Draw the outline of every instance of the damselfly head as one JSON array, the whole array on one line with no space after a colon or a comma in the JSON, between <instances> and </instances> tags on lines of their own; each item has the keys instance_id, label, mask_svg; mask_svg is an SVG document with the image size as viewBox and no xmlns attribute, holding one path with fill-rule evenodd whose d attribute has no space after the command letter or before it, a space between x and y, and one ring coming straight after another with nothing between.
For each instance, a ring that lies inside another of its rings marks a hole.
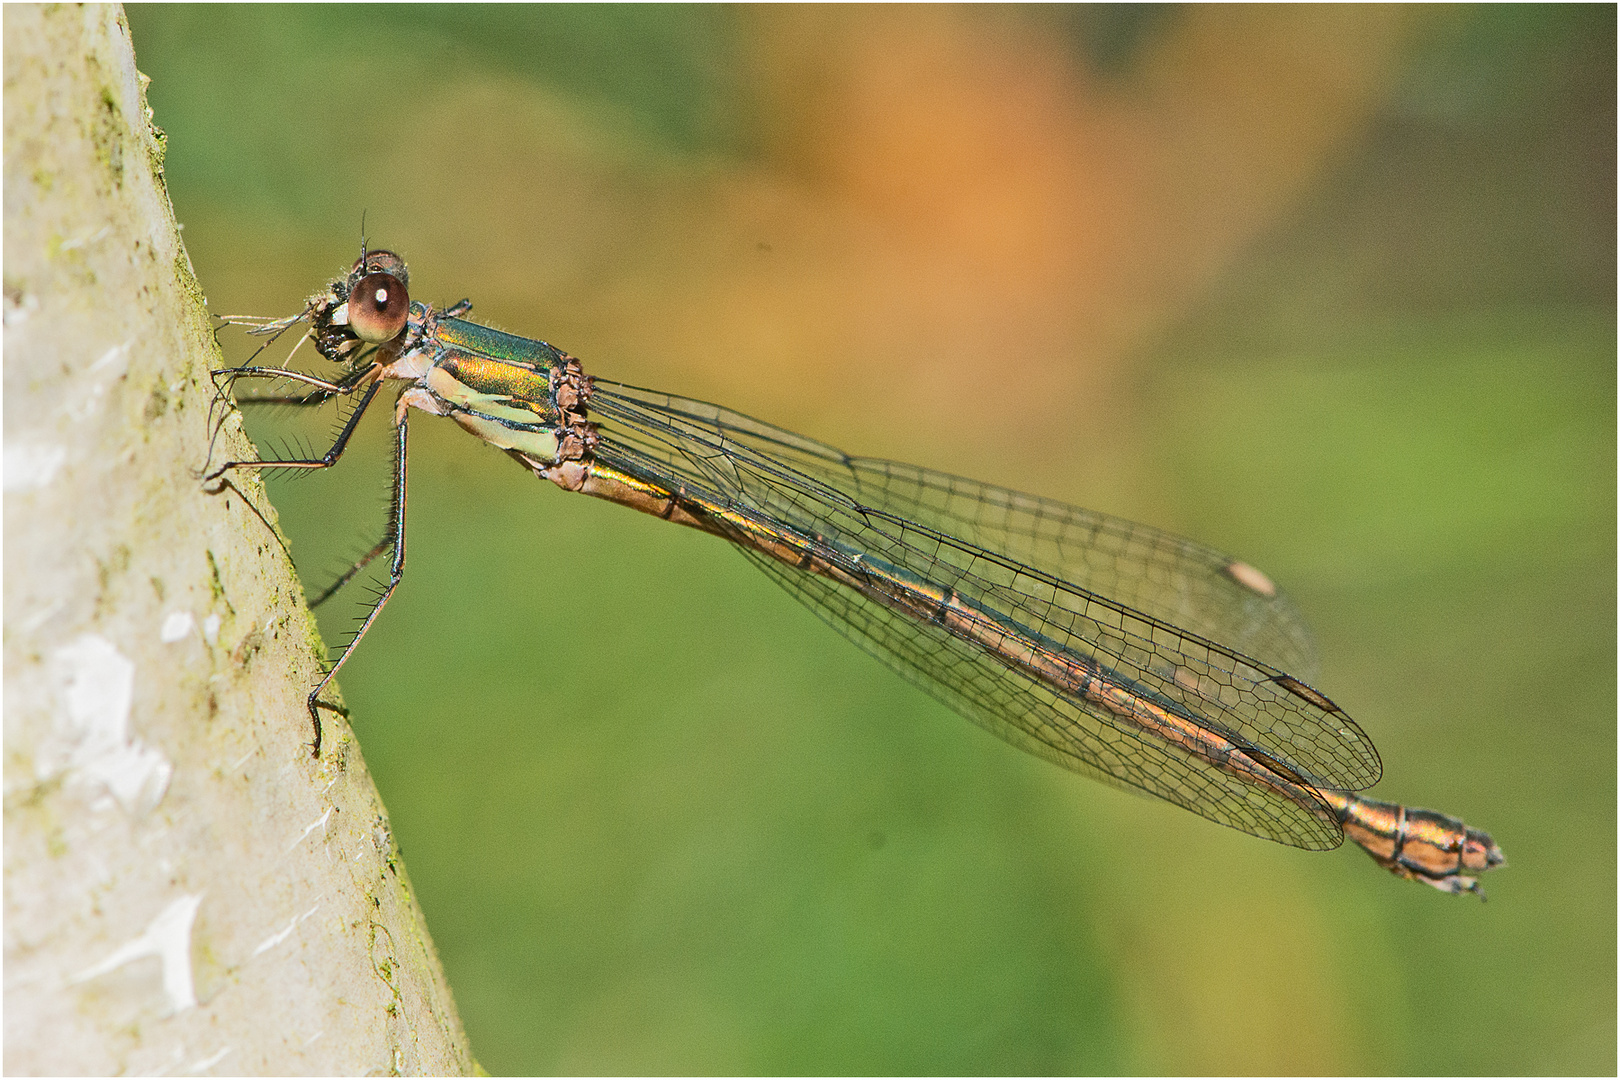
<instances>
[{"instance_id":1,"label":"damselfly head","mask_svg":"<svg viewBox=\"0 0 1620 1080\"><path fill-rule=\"evenodd\" d=\"M395 253L385 250L366 251L353 265L349 277L351 282L370 274L379 273L388 273L398 279L402 285L408 287L408 270L404 259Z\"/></svg>"},{"instance_id":2,"label":"damselfly head","mask_svg":"<svg viewBox=\"0 0 1620 1080\"><path fill-rule=\"evenodd\" d=\"M356 337L367 343L379 344L392 340L404 330L409 314L408 273L404 259L391 251L368 251L355 263L348 277L346 301L332 313L331 322L335 325L347 325Z\"/></svg>"}]
</instances>

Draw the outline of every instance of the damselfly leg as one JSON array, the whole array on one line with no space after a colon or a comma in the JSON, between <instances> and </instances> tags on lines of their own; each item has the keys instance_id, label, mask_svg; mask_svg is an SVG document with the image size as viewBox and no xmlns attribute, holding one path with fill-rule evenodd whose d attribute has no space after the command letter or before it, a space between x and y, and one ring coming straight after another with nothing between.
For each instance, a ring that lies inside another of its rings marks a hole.
<instances>
[{"instance_id":1,"label":"damselfly leg","mask_svg":"<svg viewBox=\"0 0 1620 1080\"><path fill-rule=\"evenodd\" d=\"M272 395L243 399L243 403L317 407L336 397L361 393L361 397L341 427L330 448L318 457L228 461L204 475L205 482L214 482L236 469L261 469L318 470L330 468L340 460L360 422L382 385L376 377L378 369L374 364L358 369L342 380L331 381L283 368L255 366L223 369L214 374L228 377L229 385L241 378L289 379L315 388L306 394ZM312 752L319 757L323 736L320 708L337 709L319 698L376 618L402 579L405 555L406 455L407 426L402 406L395 415L396 432L394 470L387 527L382 538L309 602L312 609L332 596L382 554L393 551L388 582L373 599L359 625L332 660L323 677L307 698L313 731Z\"/></svg>"},{"instance_id":2,"label":"damselfly leg","mask_svg":"<svg viewBox=\"0 0 1620 1080\"><path fill-rule=\"evenodd\" d=\"M228 461L204 475L204 482L213 482L231 470L241 468L312 470L330 468L340 459L361 419L382 385L373 380L340 430L332 446L318 458L257 459ZM347 387L340 383L332 383L295 372L272 368L239 368L221 372L236 378L247 377L290 378L317 386L319 390L306 395L272 396L244 399L242 404L271 404L298 407L317 407L335 395L355 393L364 383Z\"/></svg>"}]
</instances>

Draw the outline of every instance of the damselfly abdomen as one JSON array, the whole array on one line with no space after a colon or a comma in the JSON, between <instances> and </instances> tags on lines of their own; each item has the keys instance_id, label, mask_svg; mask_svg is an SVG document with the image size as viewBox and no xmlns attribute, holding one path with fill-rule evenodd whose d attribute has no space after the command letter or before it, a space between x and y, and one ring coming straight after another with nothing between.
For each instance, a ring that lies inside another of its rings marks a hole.
<instances>
[{"instance_id":1,"label":"damselfly abdomen","mask_svg":"<svg viewBox=\"0 0 1620 1080\"><path fill-rule=\"evenodd\" d=\"M341 395L357 402L330 450L319 458L226 462L209 479L236 468L318 469L334 465L385 380L403 383L394 406L395 468L388 533L314 601L322 601L379 557L391 555L389 581L308 700L319 755L323 692L399 584L404 568L408 412L412 408L447 417L561 489L611 501L722 537L836 629L934 696L1012 744L1085 775L1164 798L1214 821L1307 850L1336 847L1348 835L1391 872L1452 892L1480 892L1476 875L1504 862L1491 837L1448 816L1355 796L1378 780L1382 766L1370 739L1336 704L1305 681L1315 664L1310 635L1292 604L1260 570L1202 545L1111 516L917 467L856 456L717 406L587 376L576 359L547 344L467 322L468 301L440 310L409 299L407 265L394 253L373 250L291 318L262 322L255 331L275 335L301 324L322 355L345 369L331 381L282 367L248 366L223 370L221 376L287 379L309 388L293 396L251 399L314 406Z\"/></svg>"}]
</instances>

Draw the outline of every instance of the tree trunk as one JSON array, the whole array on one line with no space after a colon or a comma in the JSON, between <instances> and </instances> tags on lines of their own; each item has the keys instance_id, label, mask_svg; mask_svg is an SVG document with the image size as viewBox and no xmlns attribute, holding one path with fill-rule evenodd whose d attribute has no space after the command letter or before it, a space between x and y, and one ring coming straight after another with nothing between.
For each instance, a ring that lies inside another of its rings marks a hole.
<instances>
[{"instance_id":1,"label":"tree trunk","mask_svg":"<svg viewBox=\"0 0 1620 1080\"><path fill-rule=\"evenodd\" d=\"M178 234L163 182L163 135L151 124L121 8L8 6L4 13L4 497L5 1071L9 1073L469 1073L476 1067L380 801L346 723L330 715L322 758L311 757L305 697L319 675L320 642L261 485L250 475L211 495L198 478L209 448L214 348L204 298ZM235 413L229 414L213 457L253 457Z\"/></svg>"}]
</instances>

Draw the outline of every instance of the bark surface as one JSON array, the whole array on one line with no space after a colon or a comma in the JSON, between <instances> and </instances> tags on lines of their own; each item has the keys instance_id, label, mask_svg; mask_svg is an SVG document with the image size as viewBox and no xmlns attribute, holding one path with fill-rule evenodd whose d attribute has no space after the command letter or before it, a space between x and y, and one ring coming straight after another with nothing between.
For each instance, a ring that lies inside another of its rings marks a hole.
<instances>
[{"instance_id":1,"label":"bark surface","mask_svg":"<svg viewBox=\"0 0 1620 1080\"><path fill-rule=\"evenodd\" d=\"M263 489L251 475L212 495L199 480L210 440L211 366L218 363L203 296L177 231L163 179L164 136L153 126L120 7L7 7L4 13L4 840L5 1071L9 1074L231 1073L470 1073L476 1067L380 800L346 723L328 715L322 759L311 758L305 696L318 677L320 642ZM214 459L254 456L232 414Z\"/></svg>"}]
</instances>

